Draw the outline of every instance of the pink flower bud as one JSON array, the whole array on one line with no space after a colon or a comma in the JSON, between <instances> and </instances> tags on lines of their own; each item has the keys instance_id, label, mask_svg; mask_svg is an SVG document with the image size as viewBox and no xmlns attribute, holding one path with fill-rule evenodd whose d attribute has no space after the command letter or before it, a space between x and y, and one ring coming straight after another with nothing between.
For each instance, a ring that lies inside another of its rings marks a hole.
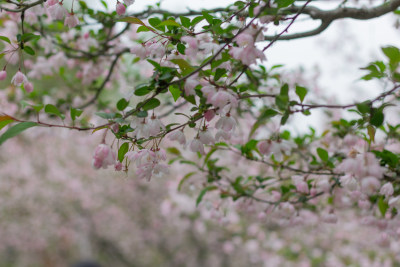
<instances>
[{"instance_id":1,"label":"pink flower bud","mask_svg":"<svg viewBox=\"0 0 400 267\"><path fill-rule=\"evenodd\" d=\"M122 163L118 161L116 161L114 165L115 171L121 171L123 167Z\"/></svg>"},{"instance_id":2,"label":"pink flower bud","mask_svg":"<svg viewBox=\"0 0 400 267\"><path fill-rule=\"evenodd\" d=\"M119 2L117 2L116 9L117 14L121 16L121 15L125 14L126 10L126 9L125 5Z\"/></svg>"},{"instance_id":3,"label":"pink flower bud","mask_svg":"<svg viewBox=\"0 0 400 267\"><path fill-rule=\"evenodd\" d=\"M12 84L16 86L20 86L23 83L27 81L27 79L25 75L20 71L18 71L13 77L11 81Z\"/></svg>"},{"instance_id":4,"label":"pink flower bud","mask_svg":"<svg viewBox=\"0 0 400 267\"><path fill-rule=\"evenodd\" d=\"M25 84L24 82L24 87L27 93L31 93L32 92L34 88L32 83L30 82L26 82Z\"/></svg>"},{"instance_id":5,"label":"pink flower bud","mask_svg":"<svg viewBox=\"0 0 400 267\"><path fill-rule=\"evenodd\" d=\"M3 71L0 71L0 81L5 80L7 76L7 72L5 70L1 70Z\"/></svg>"},{"instance_id":6,"label":"pink flower bud","mask_svg":"<svg viewBox=\"0 0 400 267\"><path fill-rule=\"evenodd\" d=\"M204 115L205 118L208 122L212 120L215 116L215 111L213 110L209 110L205 112Z\"/></svg>"}]
</instances>

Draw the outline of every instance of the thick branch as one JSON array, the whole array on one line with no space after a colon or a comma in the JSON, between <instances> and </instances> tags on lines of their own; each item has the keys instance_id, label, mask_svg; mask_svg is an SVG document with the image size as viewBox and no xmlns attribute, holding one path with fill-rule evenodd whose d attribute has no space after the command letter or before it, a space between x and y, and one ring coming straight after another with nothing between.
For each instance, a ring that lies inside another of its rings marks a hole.
<instances>
[{"instance_id":1,"label":"thick branch","mask_svg":"<svg viewBox=\"0 0 400 267\"><path fill-rule=\"evenodd\" d=\"M348 18L362 20L367 20L379 17L388 13L395 11L400 5L400 0L392 0L379 6L371 8L344 8L346 7L338 8L333 10L325 11L315 7L307 7L302 10L300 14L305 14L309 16L315 20L321 20L321 25L314 29L309 31L297 33L280 37L279 40L290 40L302 38L316 35L322 32L329 27L330 24L334 21L340 19ZM291 12L298 12L302 7L298 6L294 6L284 10ZM269 41L274 40L277 36L265 36L265 40Z\"/></svg>"}]
</instances>

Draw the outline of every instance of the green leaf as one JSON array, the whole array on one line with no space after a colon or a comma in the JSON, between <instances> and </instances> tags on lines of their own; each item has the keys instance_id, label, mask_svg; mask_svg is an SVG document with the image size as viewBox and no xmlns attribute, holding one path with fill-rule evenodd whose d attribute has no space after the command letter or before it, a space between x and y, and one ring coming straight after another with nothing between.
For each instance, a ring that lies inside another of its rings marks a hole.
<instances>
[{"instance_id":1,"label":"green leaf","mask_svg":"<svg viewBox=\"0 0 400 267\"><path fill-rule=\"evenodd\" d=\"M83 113L83 110L79 109L71 108L70 113L71 118L73 121Z\"/></svg>"},{"instance_id":2,"label":"green leaf","mask_svg":"<svg viewBox=\"0 0 400 267\"><path fill-rule=\"evenodd\" d=\"M171 19L167 19L169 20L166 20L157 25L158 26L172 26L178 27L182 26L175 21Z\"/></svg>"},{"instance_id":3,"label":"green leaf","mask_svg":"<svg viewBox=\"0 0 400 267\"><path fill-rule=\"evenodd\" d=\"M205 188L204 188L200 193L196 200L196 206L198 206L202 200L205 194L209 191L215 190L219 188L215 186L209 186Z\"/></svg>"},{"instance_id":4,"label":"green leaf","mask_svg":"<svg viewBox=\"0 0 400 267\"><path fill-rule=\"evenodd\" d=\"M35 51L29 46L24 46L24 49L23 50L28 54L33 56L34 54L35 56Z\"/></svg>"},{"instance_id":5,"label":"green leaf","mask_svg":"<svg viewBox=\"0 0 400 267\"><path fill-rule=\"evenodd\" d=\"M41 36L40 35L36 35L32 33L26 33L22 35L20 39L22 39L19 41L25 42L25 43L33 40L37 40L41 38Z\"/></svg>"},{"instance_id":6,"label":"green leaf","mask_svg":"<svg viewBox=\"0 0 400 267\"><path fill-rule=\"evenodd\" d=\"M169 88L169 90L171 93L175 102L178 100L181 95L181 91L178 86L174 85L171 85Z\"/></svg>"},{"instance_id":7,"label":"green leaf","mask_svg":"<svg viewBox=\"0 0 400 267\"><path fill-rule=\"evenodd\" d=\"M155 98L150 99L146 104L143 104L145 105L141 108L146 111L149 110L153 109L157 107L161 104L159 100Z\"/></svg>"},{"instance_id":8,"label":"green leaf","mask_svg":"<svg viewBox=\"0 0 400 267\"><path fill-rule=\"evenodd\" d=\"M182 71L186 71L186 70L190 71L194 69L186 60L182 59L171 59L170 61L175 64L179 66L179 67Z\"/></svg>"},{"instance_id":9,"label":"green leaf","mask_svg":"<svg viewBox=\"0 0 400 267\"><path fill-rule=\"evenodd\" d=\"M148 26L144 23L138 18L134 17L124 17L126 18L122 18L117 21L125 22L133 24L141 25L147 28L151 31L155 32L157 31L153 28L149 26Z\"/></svg>"},{"instance_id":10,"label":"green leaf","mask_svg":"<svg viewBox=\"0 0 400 267\"><path fill-rule=\"evenodd\" d=\"M371 115L370 122L370 124L376 127L380 127L383 124L384 120L384 115L382 111L378 109L374 109Z\"/></svg>"},{"instance_id":11,"label":"green leaf","mask_svg":"<svg viewBox=\"0 0 400 267\"><path fill-rule=\"evenodd\" d=\"M383 197L380 197L377 204L378 204L378 207L380 212L383 218L384 217L385 217L387 211L389 207L388 203L386 201L385 202Z\"/></svg>"},{"instance_id":12,"label":"green leaf","mask_svg":"<svg viewBox=\"0 0 400 267\"><path fill-rule=\"evenodd\" d=\"M7 140L13 137L14 137L23 131L27 129L38 125L37 123L33 122L22 122L18 124L11 127L1 136L0 137L0 145L1 145Z\"/></svg>"},{"instance_id":13,"label":"green leaf","mask_svg":"<svg viewBox=\"0 0 400 267\"><path fill-rule=\"evenodd\" d=\"M140 112L136 113L136 116L140 118L144 118L148 116L148 112L146 111L138 111Z\"/></svg>"},{"instance_id":14,"label":"green leaf","mask_svg":"<svg viewBox=\"0 0 400 267\"><path fill-rule=\"evenodd\" d=\"M370 101L364 101L366 102L358 103L356 105L357 109L360 113L365 114L370 112Z\"/></svg>"},{"instance_id":15,"label":"green leaf","mask_svg":"<svg viewBox=\"0 0 400 267\"><path fill-rule=\"evenodd\" d=\"M45 112L49 114L55 115L59 117L63 120L65 119L65 115L60 112L57 107L51 104L47 104L45 107Z\"/></svg>"},{"instance_id":16,"label":"green leaf","mask_svg":"<svg viewBox=\"0 0 400 267\"><path fill-rule=\"evenodd\" d=\"M178 52L184 55L185 55L186 46L184 44L180 43L179 44L178 42L177 47Z\"/></svg>"},{"instance_id":17,"label":"green leaf","mask_svg":"<svg viewBox=\"0 0 400 267\"><path fill-rule=\"evenodd\" d=\"M128 101L124 98L120 99L117 103L117 108L118 110L122 111L129 105L129 101Z\"/></svg>"},{"instance_id":18,"label":"green leaf","mask_svg":"<svg viewBox=\"0 0 400 267\"><path fill-rule=\"evenodd\" d=\"M215 73L214 80L217 81L225 74L226 74L227 70L226 69L218 68Z\"/></svg>"},{"instance_id":19,"label":"green leaf","mask_svg":"<svg viewBox=\"0 0 400 267\"><path fill-rule=\"evenodd\" d=\"M196 174L196 172L191 172L187 174L181 179L181 181L179 183L178 187L178 191L180 191L182 187L184 182L189 179L192 175Z\"/></svg>"},{"instance_id":20,"label":"green leaf","mask_svg":"<svg viewBox=\"0 0 400 267\"><path fill-rule=\"evenodd\" d=\"M286 7L294 3L296 1L294 0L275 0L275 3L278 4L278 8L281 8Z\"/></svg>"},{"instance_id":21,"label":"green leaf","mask_svg":"<svg viewBox=\"0 0 400 267\"><path fill-rule=\"evenodd\" d=\"M113 119L117 116L116 115L115 113L108 113L100 112L96 112L95 114L100 117L106 119Z\"/></svg>"},{"instance_id":22,"label":"green leaf","mask_svg":"<svg viewBox=\"0 0 400 267\"><path fill-rule=\"evenodd\" d=\"M181 152L175 147L168 147L166 150L167 152L174 155L179 156L181 155Z\"/></svg>"},{"instance_id":23,"label":"green leaf","mask_svg":"<svg viewBox=\"0 0 400 267\"><path fill-rule=\"evenodd\" d=\"M200 22L205 19L204 16L198 16L194 18L193 18L191 22L191 26L194 26Z\"/></svg>"},{"instance_id":24,"label":"green leaf","mask_svg":"<svg viewBox=\"0 0 400 267\"><path fill-rule=\"evenodd\" d=\"M0 36L0 40L7 42L7 43L11 44L11 42L9 38L5 36Z\"/></svg>"},{"instance_id":25,"label":"green leaf","mask_svg":"<svg viewBox=\"0 0 400 267\"><path fill-rule=\"evenodd\" d=\"M142 32L148 32L151 30L146 26L139 26L137 29L136 33L137 31L137 33Z\"/></svg>"},{"instance_id":26,"label":"green leaf","mask_svg":"<svg viewBox=\"0 0 400 267\"><path fill-rule=\"evenodd\" d=\"M129 143L127 142L125 143L123 143L120 147L118 151L118 158L119 162L122 162L126 153L129 151Z\"/></svg>"},{"instance_id":27,"label":"green leaf","mask_svg":"<svg viewBox=\"0 0 400 267\"><path fill-rule=\"evenodd\" d=\"M189 28L191 26L190 21L190 19L186 17L182 16L178 17L180 18L180 21L182 25L186 28Z\"/></svg>"},{"instance_id":28,"label":"green leaf","mask_svg":"<svg viewBox=\"0 0 400 267\"><path fill-rule=\"evenodd\" d=\"M204 17L207 21L209 24L213 24L213 18L214 20L213 16L211 16L208 12L204 11L202 11L202 13Z\"/></svg>"},{"instance_id":29,"label":"green leaf","mask_svg":"<svg viewBox=\"0 0 400 267\"><path fill-rule=\"evenodd\" d=\"M299 97L299 98L302 103L307 93L307 89L305 87L297 86L296 87L296 93Z\"/></svg>"},{"instance_id":30,"label":"green leaf","mask_svg":"<svg viewBox=\"0 0 400 267\"><path fill-rule=\"evenodd\" d=\"M5 120L1 121L0 119L0 130L6 126L7 125L15 121L11 119L9 120Z\"/></svg>"},{"instance_id":31,"label":"green leaf","mask_svg":"<svg viewBox=\"0 0 400 267\"><path fill-rule=\"evenodd\" d=\"M329 158L329 154L328 153L325 149L321 148L317 148L317 153L321 160L325 162L327 162Z\"/></svg>"}]
</instances>

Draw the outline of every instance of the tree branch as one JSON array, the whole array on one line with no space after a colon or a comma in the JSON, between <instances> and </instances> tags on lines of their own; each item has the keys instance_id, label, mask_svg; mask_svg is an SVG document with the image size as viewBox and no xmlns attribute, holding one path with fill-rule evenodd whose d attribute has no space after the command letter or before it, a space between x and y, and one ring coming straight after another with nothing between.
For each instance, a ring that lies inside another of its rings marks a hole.
<instances>
[{"instance_id":1,"label":"tree branch","mask_svg":"<svg viewBox=\"0 0 400 267\"><path fill-rule=\"evenodd\" d=\"M392 0L379 6L371 8L347 8L343 7L332 10L326 11L320 9L315 7L307 7L302 10L300 14L305 14L309 16L315 20L321 20L321 25L313 30L297 33L280 37L279 40L290 40L313 36L317 35L327 29L332 22L339 19L343 19L348 18L360 20L367 20L379 17L388 13L395 11L400 5L400 0ZM285 10L287 12L291 12L295 13L300 11L302 7L300 6L293 6ZM276 34L275 36L265 36L264 39L268 41L274 40L276 38Z\"/></svg>"}]
</instances>

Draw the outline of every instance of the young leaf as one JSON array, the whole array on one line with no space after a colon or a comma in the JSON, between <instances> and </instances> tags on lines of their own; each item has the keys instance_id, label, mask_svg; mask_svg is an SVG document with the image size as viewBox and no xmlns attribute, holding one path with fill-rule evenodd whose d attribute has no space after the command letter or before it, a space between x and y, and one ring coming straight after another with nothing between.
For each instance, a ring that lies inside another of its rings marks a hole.
<instances>
[{"instance_id":1,"label":"young leaf","mask_svg":"<svg viewBox=\"0 0 400 267\"><path fill-rule=\"evenodd\" d=\"M121 163L123 160L125 155L129 150L129 143L127 142L125 143L123 143L120 147L118 151L118 159Z\"/></svg>"},{"instance_id":2,"label":"young leaf","mask_svg":"<svg viewBox=\"0 0 400 267\"><path fill-rule=\"evenodd\" d=\"M7 42L7 43L11 44L11 42L9 38L5 36L0 36L0 40Z\"/></svg>"},{"instance_id":3,"label":"young leaf","mask_svg":"<svg viewBox=\"0 0 400 267\"><path fill-rule=\"evenodd\" d=\"M71 118L73 121L83 113L83 110L72 108L71 107L70 114Z\"/></svg>"},{"instance_id":4,"label":"young leaf","mask_svg":"<svg viewBox=\"0 0 400 267\"><path fill-rule=\"evenodd\" d=\"M153 109L157 107L161 104L159 100L155 98L150 99L146 104L143 104L145 105L141 108L146 111L149 110Z\"/></svg>"},{"instance_id":5,"label":"young leaf","mask_svg":"<svg viewBox=\"0 0 400 267\"><path fill-rule=\"evenodd\" d=\"M23 50L28 54L33 56L34 54L35 56L35 51L29 46L24 46L24 49Z\"/></svg>"},{"instance_id":6,"label":"young leaf","mask_svg":"<svg viewBox=\"0 0 400 267\"><path fill-rule=\"evenodd\" d=\"M0 145L1 145L7 140L10 138L14 137L23 131L27 129L38 125L37 123L33 122L22 122L10 128L1 136L0 137Z\"/></svg>"},{"instance_id":7,"label":"young leaf","mask_svg":"<svg viewBox=\"0 0 400 267\"><path fill-rule=\"evenodd\" d=\"M196 206L198 206L202 200L207 191L210 191L218 189L218 187L214 186L209 186L207 187L202 190L197 198L196 202Z\"/></svg>"},{"instance_id":8,"label":"young leaf","mask_svg":"<svg viewBox=\"0 0 400 267\"><path fill-rule=\"evenodd\" d=\"M299 97L299 98L302 103L307 93L307 89L305 87L297 86L296 87L296 93Z\"/></svg>"},{"instance_id":9,"label":"young leaf","mask_svg":"<svg viewBox=\"0 0 400 267\"><path fill-rule=\"evenodd\" d=\"M128 101L124 98L120 99L117 103L117 108L118 110L122 111L129 105L129 101Z\"/></svg>"},{"instance_id":10,"label":"young leaf","mask_svg":"<svg viewBox=\"0 0 400 267\"><path fill-rule=\"evenodd\" d=\"M47 104L45 107L45 112L49 114L55 115L59 117L63 120L65 119L65 115L60 113L60 112L57 107L51 104Z\"/></svg>"},{"instance_id":11,"label":"young leaf","mask_svg":"<svg viewBox=\"0 0 400 267\"><path fill-rule=\"evenodd\" d=\"M318 156L322 159L321 160L325 162L328 161L329 157L329 155L327 151L325 149L321 148L317 148L317 152Z\"/></svg>"}]
</instances>

